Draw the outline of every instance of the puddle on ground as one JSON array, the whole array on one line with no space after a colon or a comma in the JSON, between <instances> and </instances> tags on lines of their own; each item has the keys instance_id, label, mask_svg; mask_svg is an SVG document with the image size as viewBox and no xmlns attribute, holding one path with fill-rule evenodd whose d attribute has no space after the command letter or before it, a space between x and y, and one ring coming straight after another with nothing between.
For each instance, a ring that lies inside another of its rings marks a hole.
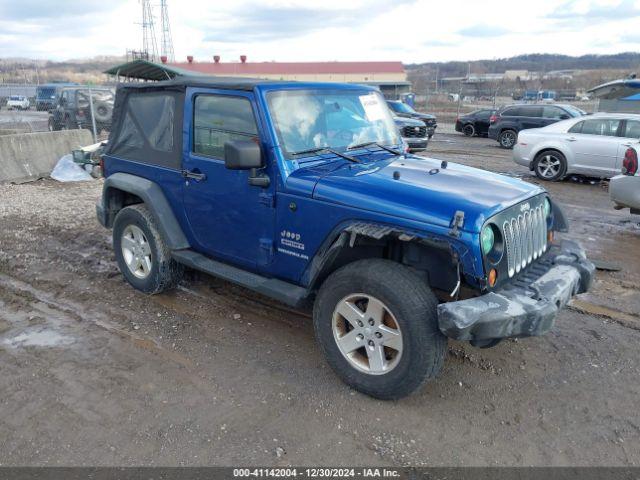
<instances>
[{"instance_id":1,"label":"puddle on ground","mask_svg":"<svg viewBox=\"0 0 640 480\"><path fill-rule=\"evenodd\" d=\"M46 329L30 330L24 331L12 337L3 340L2 344L8 347L17 349L27 347L54 347L68 345L74 342L73 338L59 334L59 333L53 330L44 328Z\"/></svg>"}]
</instances>

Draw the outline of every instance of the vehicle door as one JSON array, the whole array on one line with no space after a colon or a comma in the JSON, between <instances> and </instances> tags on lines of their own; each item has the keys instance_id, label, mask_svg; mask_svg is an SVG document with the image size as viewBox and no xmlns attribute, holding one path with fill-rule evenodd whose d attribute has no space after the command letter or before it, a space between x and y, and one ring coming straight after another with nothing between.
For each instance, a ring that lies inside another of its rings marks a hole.
<instances>
[{"instance_id":1,"label":"vehicle door","mask_svg":"<svg viewBox=\"0 0 640 480\"><path fill-rule=\"evenodd\" d=\"M253 92L230 90L209 90L189 88L185 100L185 130L190 136L184 140L183 167L184 182L183 197L184 207L193 238L199 250L217 259L251 269L260 270L273 260L273 233L275 226L275 210L272 205L275 182L273 178L269 187L249 186L249 171L226 169L224 159L224 142L235 140L253 140L262 146L266 174L272 176L267 159L264 140L261 136L260 119Z\"/></svg>"},{"instance_id":2,"label":"vehicle door","mask_svg":"<svg viewBox=\"0 0 640 480\"><path fill-rule=\"evenodd\" d=\"M542 109L542 126L546 126L557 122L561 120L567 119L571 118L569 114L562 109L556 106L552 105L545 105Z\"/></svg>"},{"instance_id":3,"label":"vehicle door","mask_svg":"<svg viewBox=\"0 0 640 480\"><path fill-rule=\"evenodd\" d=\"M571 147L574 153L576 172L586 175L605 177L615 175L618 152L621 140L617 135L618 129L621 123L620 119L606 118L594 118L580 122L570 129L568 140L572 143Z\"/></svg>"},{"instance_id":4,"label":"vehicle door","mask_svg":"<svg viewBox=\"0 0 640 480\"><path fill-rule=\"evenodd\" d=\"M620 140L616 162L616 171L619 172L622 167L622 163L626 152L629 147L633 147L637 150L640 150L640 120L632 120L628 119L623 121L620 130Z\"/></svg>"},{"instance_id":5,"label":"vehicle door","mask_svg":"<svg viewBox=\"0 0 640 480\"><path fill-rule=\"evenodd\" d=\"M520 130L543 127L542 112L542 106L534 105L528 105L520 107L520 115L521 113L520 122Z\"/></svg>"}]
</instances>

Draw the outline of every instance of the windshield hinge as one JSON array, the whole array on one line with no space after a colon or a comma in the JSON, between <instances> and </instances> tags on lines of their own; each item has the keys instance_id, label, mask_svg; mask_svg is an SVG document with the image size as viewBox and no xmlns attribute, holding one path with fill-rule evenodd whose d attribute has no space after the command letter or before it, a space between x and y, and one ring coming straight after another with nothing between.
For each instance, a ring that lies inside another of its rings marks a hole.
<instances>
[{"instance_id":1,"label":"windshield hinge","mask_svg":"<svg viewBox=\"0 0 640 480\"><path fill-rule=\"evenodd\" d=\"M451 223L451 229L448 234L456 238L461 235L459 231L464 225L464 219L465 215L463 211L456 211Z\"/></svg>"},{"instance_id":2,"label":"windshield hinge","mask_svg":"<svg viewBox=\"0 0 640 480\"><path fill-rule=\"evenodd\" d=\"M267 207L274 208L275 206L275 197L273 194L265 192L261 192L259 195L259 199L260 203L267 206Z\"/></svg>"}]
</instances>

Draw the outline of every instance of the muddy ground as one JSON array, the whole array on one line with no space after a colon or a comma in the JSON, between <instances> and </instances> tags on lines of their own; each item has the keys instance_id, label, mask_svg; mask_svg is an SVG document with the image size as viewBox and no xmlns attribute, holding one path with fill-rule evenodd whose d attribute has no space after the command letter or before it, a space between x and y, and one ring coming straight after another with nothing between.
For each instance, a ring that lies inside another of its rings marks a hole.
<instances>
[{"instance_id":1,"label":"muddy ground","mask_svg":"<svg viewBox=\"0 0 640 480\"><path fill-rule=\"evenodd\" d=\"M219 280L191 273L176 292L149 297L126 285L115 265L109 232L98 226L93 209L102 183L61 184L49 180L16 186L0 185L0 465L296 465L640 465L640 355L639 281L640 219L612 209L605 185L570 181L545 185L565 207L574 227L569 236L580 240L600 266L619 271L598 271L594 291L578 299L559 316L555 329L544 337L504 342L490 350L478 350L466 344L450 342L447 364L440 377L409 398L396 402L380 402L350 390L329 370L315 344L310 318ZM438 133L429 148L429 155L535 180L492 141Z\"/></svg>"}]
</instances>

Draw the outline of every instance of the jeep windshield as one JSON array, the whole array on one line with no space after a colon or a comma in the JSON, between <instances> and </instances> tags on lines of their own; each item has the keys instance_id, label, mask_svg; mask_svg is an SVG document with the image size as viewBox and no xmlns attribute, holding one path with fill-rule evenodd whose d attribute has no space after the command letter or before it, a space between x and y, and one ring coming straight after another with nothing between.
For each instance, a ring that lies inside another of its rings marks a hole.
<instances>
[{"instance_id":1,"label":"jeep windshield","mask_svg":"<svg viewBox=\"0 0 640 480\"><path fill-rule=\"evenodd\" d=\"M353 90L307 89L269 92L267 99L282 150L287 158L310 156L329 151L345 152L349 147L377 143L381 145L394 146L401 143L397 129L384 99L378 92Z\"/></svg>"}]
</instances>

